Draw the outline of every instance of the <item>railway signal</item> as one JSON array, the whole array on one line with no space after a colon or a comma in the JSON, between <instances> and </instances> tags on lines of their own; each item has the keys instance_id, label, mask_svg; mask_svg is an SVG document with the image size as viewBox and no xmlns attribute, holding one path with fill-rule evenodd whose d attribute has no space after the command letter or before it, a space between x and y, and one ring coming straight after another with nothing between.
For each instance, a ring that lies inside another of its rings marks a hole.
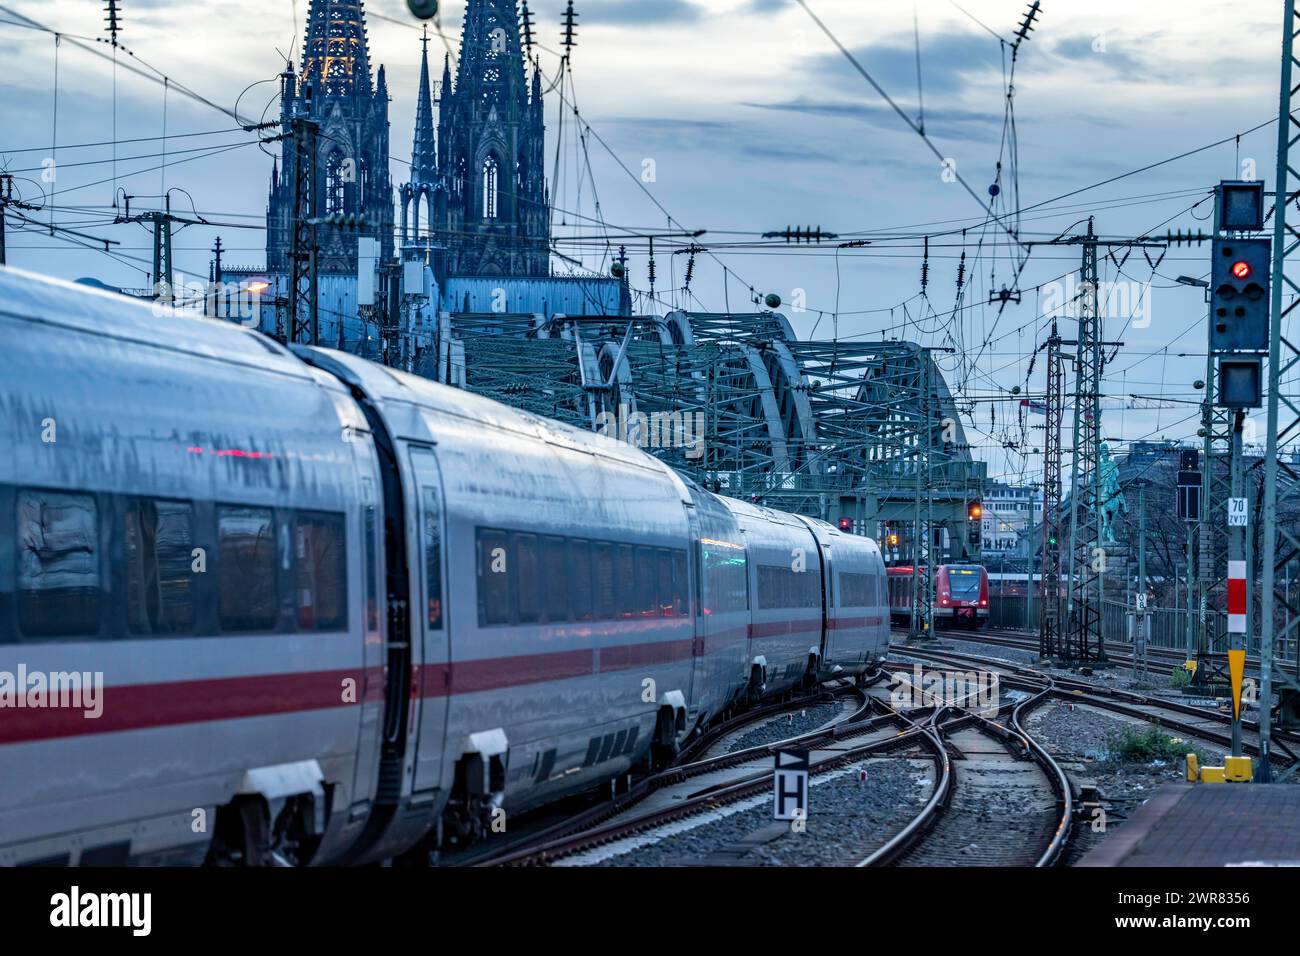
<instances>
[{"instance_id":1,"label":"railway signal","mask_svg":"<svg viewBox=\"0 0 1300 956\"><path fill-rule=\"evenodd\" d=\"M1270 274L1271 240L1218 237L1212 242L1210 347L1213 352L1237 351L1260 352L1267 350L1270 319Z\"/></svg>"},{"instance_id":2,"label":"railway signal","mask_svg":"<svg viewBox=\"0 0 1300 956\"><path fill-rule=\"evenodd\" d=\"M1199 467L1199 453L1194 450L1183 452L1180 456L1180 469L1177 476L1177 510L1179 519L1188 522L1199 522L1201 513L1201 497L1203 486L1203 477Z\"/></svg>"},{"instance_id":3,"label":"railway signal","mask_svg":"<svg viewBox=\"0 0 1300 956\"><path fill-rule=\"evenodd\" d=\"M1264 228L1264 184L1262 180L1221 181L1216 190L1217 198L1218 230L1226 232L1235 231L1256 232Z\"/></svg>"}]
</instances>

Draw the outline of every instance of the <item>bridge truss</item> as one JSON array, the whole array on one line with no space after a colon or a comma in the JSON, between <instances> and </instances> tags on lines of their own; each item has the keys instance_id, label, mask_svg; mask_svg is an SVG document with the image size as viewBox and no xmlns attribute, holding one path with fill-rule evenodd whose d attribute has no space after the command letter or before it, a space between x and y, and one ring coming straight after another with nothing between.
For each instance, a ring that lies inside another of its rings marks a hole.
<instances>
[{"instance_id":1,"label":"bridge truss","mask_svg":"<svg viewBox=\"0 0 1300 956\"><path fill-rule=\"evenodd\" d=\"M979 554L979 529L968 522L968 505L982 496L984 464L972 458L956 406L929 349L899 341L800 341L780 312L719 314L676 312L661 316L538 316L525 314L443 313L438 324L437 364L422 373L534 413L632 441L710 490L835 522L881 540L888 561L910 562L925 574L931 552L945 560L974 560Z\"/></svg>"}]
</instances>

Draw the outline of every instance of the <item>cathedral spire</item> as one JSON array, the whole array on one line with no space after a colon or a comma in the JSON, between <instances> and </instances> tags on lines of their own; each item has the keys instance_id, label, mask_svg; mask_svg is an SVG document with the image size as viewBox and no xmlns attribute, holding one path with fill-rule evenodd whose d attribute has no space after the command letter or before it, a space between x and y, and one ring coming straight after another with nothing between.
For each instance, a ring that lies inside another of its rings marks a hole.
<instances>
[{"instance_id":1,"label":"cathedral spire","mask_svg":"<svg viewBox=\"0 0 1300 956\"><path fill-rule=\"evenodd\" d=\"M411 181L415 183L432 183L436 175L437 162L428 61L428 38L426 29L422 41L422 53L417 110L413 144Z\"/></svg>"},{"instance_id":2,"label":"cathedral spire","mask_svg":"<svg viewBox=\"0 0 1300 956\"><path fill-rule=\"evenodd\" d=\"M379 68L377 88L373 83L362 0L311 0L302 43L301 71L296 77L289 63L281 75L281 119L286 134L297 117L309 118L317 124L314 190L322 215L356 216L365 223L360 233L380 240L381 254L387 256L392 247L393 213L389 158L388 98L383 67ZM297 164L289 161L293 143L287 139L281 162L273 172L267 215L267 267L273 270L288 270ZM357 235L327 229L318 237L317 260L321 274L355 274L357 266Z\"/></svg>"},{"instance_id":3,"label":"cathedral spire","mask_svg":"<svg viewBox=\"0 0 1300 956\"><path fill-rule=\"evenodd\" d=\"M324 99L372 93L367 34L364 17L363 0L311 0L303 48L302 81L311 84L317 96Z\"/></svg>"},{"instance_id":4,"label":"cathedral spire","mask_svg":"<svg viewBox=\"0 0 1300 956\"><path fill-rule=\"evenodd\" d=\"M542 119L540 78L528 80L515 0L467 0L454 91L450 83L449 64L444 66L444 87L439 101L437 150L440 188L436 231L447 238L446 274L469 276L497 275L542 276L549 274L549 228L544 175L544 123Z\"/></svg>"}]
</instances>

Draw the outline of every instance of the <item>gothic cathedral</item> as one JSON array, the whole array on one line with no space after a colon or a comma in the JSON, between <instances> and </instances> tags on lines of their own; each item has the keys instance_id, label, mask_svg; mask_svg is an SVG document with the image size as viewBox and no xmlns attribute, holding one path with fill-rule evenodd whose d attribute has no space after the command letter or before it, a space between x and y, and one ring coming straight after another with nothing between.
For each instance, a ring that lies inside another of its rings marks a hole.
<instances>
[{"instance_id":1,"label":"gothic cathedral","mask_svg":"<svg viewBox=\"0 0 1300 956\"><path fill-rule=\"evenodd\" d=\"M515 0L467 0L454 87L447 58L436 98L430 85L427 36L423 49L410 179L400 190L402 255L427 257L440 283L448 277L544 277L549 275L549 203L544 173L544 125L540 73L527 78ZM290 65L282 77L282 122L287 132L294 113L310 116L320 124L317 157L317 207L321 215L340 213L364 217L373 227L360 233L379 237L381 257L392 257L395 228L389 165L388 91L382 65L372 88L363 0L311 0L300 73L295 76ZM267 269L287 272L291 232L292 185L287 171L275 167L267 210ZM319 268L322 273L356 273L357 235L321 230Z\"/></svg>"}]
</instances>

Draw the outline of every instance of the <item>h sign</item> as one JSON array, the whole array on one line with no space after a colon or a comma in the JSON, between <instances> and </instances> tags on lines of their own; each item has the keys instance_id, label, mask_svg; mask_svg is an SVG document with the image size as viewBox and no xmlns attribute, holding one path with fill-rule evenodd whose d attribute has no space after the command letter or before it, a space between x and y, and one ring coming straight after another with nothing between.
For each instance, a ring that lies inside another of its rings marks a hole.
<instances>
[{"instance_id":1,"label":"h sign","mask_svg":"<svg viewBox=\"0 0 1300 956\"><path fill-rule=\"evenodd\" d=\"M774 792L774 820L806 819L808 807L808 782L810 762L809 750L789 750L775 752Z\"/></svg>"}]
</instances>

